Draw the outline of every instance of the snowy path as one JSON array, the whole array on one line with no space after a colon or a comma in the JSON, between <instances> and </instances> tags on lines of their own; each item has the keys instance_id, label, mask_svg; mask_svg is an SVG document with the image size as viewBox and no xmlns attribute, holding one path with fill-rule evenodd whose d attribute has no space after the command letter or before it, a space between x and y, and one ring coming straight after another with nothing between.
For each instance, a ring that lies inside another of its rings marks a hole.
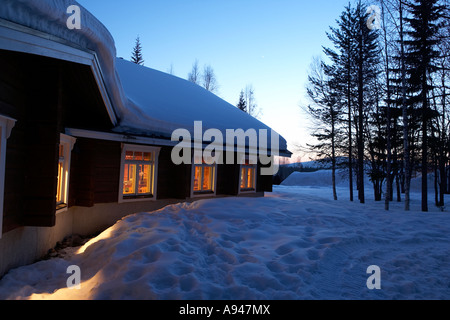
<instances>
[{"instance_id":1,"label":"snowy path","mask_svg":"<svg viewBox=\"0 0 450 320\"><path fill-rule=\"evenodd\" d=\"M280 186L264 198L225 198L173 205L152 213L139 213L123 219L65 259L52 259L13 270L0 281L0 299L268 299L450 299L450 213L437 212L424 213L413 211L406 213L399 209L402 204L393 204L394 209L389 212L383 210L383 204L369 201L365 206L345 200L331 201L329 187L290 187ZM371 265L378 265L381 269L381 290L368 290L366 268ZM79 265L82 281L80 290L66 288L68 265Z\"/></svg>"}]
</instances>

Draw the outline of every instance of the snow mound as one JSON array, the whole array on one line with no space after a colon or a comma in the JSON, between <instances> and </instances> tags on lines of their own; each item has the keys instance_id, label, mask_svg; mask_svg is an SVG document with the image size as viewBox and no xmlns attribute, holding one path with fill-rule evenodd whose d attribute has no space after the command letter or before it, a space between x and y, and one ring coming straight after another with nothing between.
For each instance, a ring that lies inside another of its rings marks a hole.
<instances>
[{"instance_id":1,"label":"snow mound","mask_svg":"<svg viewBox=\"0 0 450 320\"><path fill-rule=\"evenodd\" d=\"M391 211L385 212L379 202L364 206L346 201L332 201L322 192L312 192L308 188L279 186L271 196L263 198L224 198L172 205L155 212L134 214L123 219L87 243L71 256L44 261L10 271L0 282L0 299L252 299L448 299L450 295L449 279L450 261L450 215L443 213L404 212L393 204ZM371 264L381 267L381 290L369 290L365 284L369 276L366 271ZM69 276L66 272L68 265L78 265L81 271L81 289L68 289L65 284Z\"/></svg>"},{"instance_id":2,"label":"snow mound","mask_svg":"<svg viewBox=\"0 0 450 320\"><path fill-rule=\"evenodd\" d=\"M285 179L280 185L287 186L301 186L324 187L332 187L332 170L320 170L313 172L294 172ZM341 174L337 170L336 175L336 186L348 186L348 179Z\"/></svg>"}]
</instances>

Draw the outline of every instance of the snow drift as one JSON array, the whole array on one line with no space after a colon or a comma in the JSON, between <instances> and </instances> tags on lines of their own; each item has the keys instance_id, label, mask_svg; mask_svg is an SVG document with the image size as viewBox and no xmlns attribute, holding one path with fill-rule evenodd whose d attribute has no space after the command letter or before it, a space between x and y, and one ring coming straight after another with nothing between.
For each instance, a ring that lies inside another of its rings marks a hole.
<instances>
[{"instance_id":1,"label":"snow drift","mask_svg":"<svg viewBox=\"0 0 450 320\"><path fill-rule=\"evenodd\" d=\"M285 179L281 184L285 186L294 186L327 187L332 187L332 170L319 170L314 172L294 172ZM348 186L348 178L338 171L336 171L336 186Z\"/></svg>"},{"instance_id":2,"label":"snow drift","mask_svg":"<svg viewBox=\"0 0 450 320\"><path fill-rule=\"evenodd\" d=\"M364 206L346 201L329 201L329 188L314 189L281 186L275 188L275 192L264 198L224 198L172 205L155 212L134 214L125 218L64 258L52 259L10 271L0 282L0 299L446 299L450 298L450 247L450 216L446 213L402 212L400 204L393 203L391 211L385 212L380 203L372 203ZM68 265L78 265L81 270L82 281L80 290L66 288ZM381 269L381 290L369 290L366 286L369 265L378 265Z\"/></svg>"},{"instance_id":3,"label":"snow drift","mask_svg":"<svg viewBox=\"0 0 450 320\"><path fill-rule=\"evenodd\" d=\"M314 172L293 172L280 184L286 186L293 186L316 187L332 187L332 170L319 170ZM339 188L348 188L349 185L348 172L340 170L336 170L336 186ZM410 188L411 192L420 193L422 180L420 175L412 178ZM429 193L434 192L433 185L434 187L434 173L427 174L428 188ZM372 190L372 184L368 175L365 175L365 185L369 192ZM354 178L354 186L356 189L356 175Z\"/></svg>"}]
</instances>

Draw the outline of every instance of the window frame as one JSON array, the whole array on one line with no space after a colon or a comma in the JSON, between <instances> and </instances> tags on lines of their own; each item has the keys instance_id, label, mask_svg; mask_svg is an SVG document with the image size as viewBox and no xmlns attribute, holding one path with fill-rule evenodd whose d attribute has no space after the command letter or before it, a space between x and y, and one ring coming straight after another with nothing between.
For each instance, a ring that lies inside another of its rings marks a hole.
<instances>
[{"instance_id":1,"label":"window frame","mask_svg":"<svg viewBox=\"0 0 450 320\"><path fill-rule=\"evenodd\" d=\"M15 119L1 115L0 116L0 240L2 236L3 220L4 203L5 187L5 181L6 161L7 141L10 136L12 130L15 125L16 121Z\"/></svg>"},{"instance_id":2,"label":"window frame","mask_svg":"<svg viewBox=\"0 0 450 320\"><path fill-rule=\"evenodd\" d=\"M191 167L191 178L190 197L192 198L201 197L216 196L217 182L217 161L212 164L208 164L204 161L202 153L202 164L195 164L195 157L194 155ZM197 167L203 168L202 169L200 185L203 190L203 169L206 167L210 167L213 171L211 177L212 181L211 183L212 191L194 191L195 179L195 168Z\"/></svg>"},{"instance_id":3,"label":"window frame","mask_svg":"<svg viewBox=\"0 0 450 320\"><path fill-rule=\"evenodd\" d=\"M118 198L118 203L134 202L145 201L152 201L156 200L157 191L158 167L158 160L161 147L141 145L126 144L122 143L122 147L120 167L119 193ZM130 163L131 162L138 164L139 163L151 163L151 181L150 181L152 193L140 195L136 194L132 196L128 196L123 193L124 171L126 162ZM128 151L137 152L147 152L152 154L151 161L129 160L125 160L126 154Z\"/></svg>"},{"instance_id":4,"label":"window frame","mask_svg":"<svg viewBox=\"0 0 450 320\"><path fill-rule=\"evenodd\" d=\"M239 179L238 184L239 190L239 194L244 193L256 193L257 183L257 171L258 165L256 164L252 164L250 163L248 158L246 158L245 163L240 163L239 172ZM241 187L243 175L242 177L242 169L247 169L245 170L252 169L253 171L253 179L252 177L253 188L243 188Z\"/></svg>"},{"instance_id":5,"label":"window frame","mask_svg":"<svg viewBox=\"0 0 450 320\"><path fill-rule=\"evenodd\" d=\"M67 211L68 207L69 197L70 175L71 159L71 155L72 151L77 139L71 136L61 133L60 132L60 137L59 146L63 146L63 163L62 167L63 173L63 179L61 185L63 190L61 195L62 201L56 203L56 214ZM57 177L57 189L60 187L59 183L60 179L58 170ZM60 162L59 151L58 153L58 168ZM55 197L56 198L58 193L58 189Z\"/></svg>"}]
</instances>

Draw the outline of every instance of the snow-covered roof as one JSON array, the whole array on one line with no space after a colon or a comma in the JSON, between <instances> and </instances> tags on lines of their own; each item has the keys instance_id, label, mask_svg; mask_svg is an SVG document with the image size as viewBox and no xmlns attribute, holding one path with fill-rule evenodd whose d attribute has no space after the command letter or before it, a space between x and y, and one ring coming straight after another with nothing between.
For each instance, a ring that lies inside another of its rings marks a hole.
<instances>
[{"instance_id":1,"label":"snow-covered roof","mask_svg":"<svg viewBox=\"0 0 450 320\"><path fill-rule=\"evenodd\" d=\"M118 122L114 132L121 133L169 138L175 129L184 128L193 133L194 121L202 121L204 130L211 128L218 129L225 133L225 129L253 129L257 131L265 129L271 132L269 127L220 98L197 85L180 78L164 73L117 58L114 40L108 30L89 12L73 0L3 0L0 9L0 18L52 36L50 39L60 39L63 43L94 54L101 71L100 81L105 88ZM79 5L81 9L81 30L69 30L66 23L70 15L66 12L68 7L75 4ZM286 141L280 136L279 145L280 151L287 151Z\"/></svg>"},{"instance_id":2,"label":"snow-covered roof","mask_svg":"<svg viewBox=\"0 0 450 320\"><path fill-rule=\"evenodd\" d=\"M170 137L173 131L179 128L187 129L193 133L194 127L194 121L202 121L203 130L213 128L222 131L224 138L226 129L242 129L246 132L248 129L271 131L270 127L198 85L184 79L139 65L122 59L116 59L116 68L125 93L129 100L128 111L123 113L121 124L116 130L138 134L142 131L148 131ZM280 137L280 150L286 150L286 141Z\"/></svg>"}]
</instances>

